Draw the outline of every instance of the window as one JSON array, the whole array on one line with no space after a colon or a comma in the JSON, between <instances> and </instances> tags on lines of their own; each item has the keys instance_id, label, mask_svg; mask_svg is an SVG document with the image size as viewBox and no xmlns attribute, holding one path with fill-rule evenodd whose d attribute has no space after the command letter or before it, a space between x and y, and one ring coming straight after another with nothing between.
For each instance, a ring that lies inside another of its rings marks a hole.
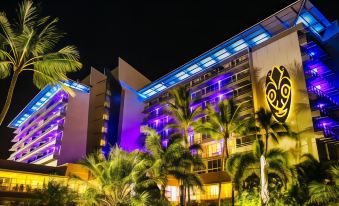
<instances>
[{"instance_id":1,"label":"window","mask_svg":"<svg viewBox=\"0 0 339 206\"><path fill-rule=\"evenodd\" d=\"M214 196L218 196L219 192L219 186L217 185L211 185L209 188L209 195L213 197Z\"/></svg>"},{"instance_id":2,"label":"window","mask_svg":"<svg viewBox=\"0 0 339 206\"><path fill-rule=\"evenodd\" d=\"M202 133L202 140L208 139L211 138L211 135L206 133Z\"/></svg>"},{"instance_id":3,"label":"window","mask_svg":"<svg viewBox=\"0 0 339 206\"><path fill-rule=\"evenodd\" d=\"M103 119L105 120L109 120L109 115L107 114L103 114Z\"/></svg>"},{"instance_id":4,"label":"window","mask_svg":"<svg viewBox=\"0 0 339 206\"><path fill-rule=\"evenodd\" d=\"M105 146L106 145L106 141L103 139L101 139L100 142L100 146Z\"/></svg>"},{"instance_id":5,"label":"window","mask_svg":"<svg viewBox=\"0 0 339 206\"><path fill-rule=\"evenodd\" d=\"M221 171L221 159L216 159L218 160L214 160L208 161L208 172L214 172Z\"/></svg>"},{"instance_id":6,"label":"window","mask_svg":"<svg viewBox=\"0 0 339 206\"><path fill-rule=\"evenodd\" d=\"M216 156L221 154L221 143L219 142L217 143L215 143L208 145L208 155L209 157Z\"/></svg>"}]
</instances>

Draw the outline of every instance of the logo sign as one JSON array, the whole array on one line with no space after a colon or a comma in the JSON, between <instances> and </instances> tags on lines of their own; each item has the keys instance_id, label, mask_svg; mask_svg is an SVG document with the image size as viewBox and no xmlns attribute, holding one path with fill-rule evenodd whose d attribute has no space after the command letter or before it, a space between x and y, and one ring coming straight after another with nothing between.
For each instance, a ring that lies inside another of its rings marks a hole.
<instances>
[{"instance_id":1,"label":"logo sign","mask_svg":"<svg viewBox=\"0 0 339 206\"><path fill-rule=\"evenodd\" d=\"M280 122L285 122L289 114L291 105L291 97L292 93L291 84L291 80L289 74L287 70L284 66L276 66L268 72L266 79L266 84L265 88L266 92L266 99L272 113L276 120Z\"/></svg>"}]
</instances>

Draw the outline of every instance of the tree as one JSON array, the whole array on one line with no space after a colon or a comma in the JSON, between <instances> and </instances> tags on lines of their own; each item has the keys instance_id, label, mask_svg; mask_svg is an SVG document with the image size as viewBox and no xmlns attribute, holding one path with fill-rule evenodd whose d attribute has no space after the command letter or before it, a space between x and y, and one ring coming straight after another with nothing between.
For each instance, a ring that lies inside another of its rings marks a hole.
<instances>
[{"instance_id":1,"label":"tree","mask_svg":"<svg viewBox=\"0 0 339 206\"><path fill-rule=\"evenodd\" d=\"M222 160L221 169L223 172L225 169L225 162L229 155L228 141L231 137L231 135L239 134L243 134L247 131L250 126L250 121L242 119L239 115L241 108L242 104L236 105L232 99L226 99L219 102L216 110L211 104L207 108L206 115L208 116L209 120L203 123L198 124L195 128L195 131L202 133L206 133L210 134L212 138L218 141L223 140L223 145L221 155L222 153L221 162ZM219 186L218 203L219 206L221 205L221 196L222 182L219 182ZM234 192L232 188L232 201L234 204Z\"/></svg>"},{"instance_id":2,"label":"tree","mask_svg":"<svg viewBox=\"0 0 339 206\"><path fill-rule=\"evenodd\" d=\"M149 193L146 191L140 191L138 188L149 185L154 182L147 177L147 173L149 166L147 160L143 159L141 153L137 151L129 153L117 147L112 148L107 160L100 151L90 155L80 163L91 172L93 179L86 182L88 186L88 188L84 196L87 205L98 205L121 206L134 205L136 206L149 205L150 199Z\"/></svg>"},{"instance_id":3,"label":"tree","mask_svg":"<svg viewBox=\"0 0 339 206\"><path fill-rule=\"evenodd\" d=\"M169 127L176 129L180 132L181 132L184 137L184 145L188 147L189 147L188 136L189 130L193 128L199 116L202 112L201 106L193 109L192 107L191 109L191 97L189 91L190 90L185 87L180 87L176 89L175 89L170 92L171 94L174 98L174 103L168 102L168 105L167 110L173 118L174 118L175 122L174 124L170 124Z\"/></svg>"},{"instance_id":4,"label":"tree","mask_svg":"<svg viewBox=\"0 0 339 206\"><path fill-rule=\"evenodd\" d=\"M312 204L321 205L337 205L339 202L339 165L333 165L329 170L329 176L321 182L318 182L314 181L310 183L309 188L310 198L308 202L308 203Z\"/></svg>"},{"instance_id":5,"label":"tree","mask_svg":"<svg viewBox=\"0 0 339 206\"><path fill-rule=\"evenodd\" d=\"M45 187L35 195L37 200L35 202L36 205L51 206L59 206L70 205L68 206L76 205L76 201L78 197L78 195L74 192L69 190L67 186L64 186L59 183L55 181L51 181L47 183L49 184Z\"/></svg>"},{"instance_id":6,"label":"tree","mask_svg":"<svg viewBox=\"0 0 339 206\"><path fill-rule=\"evenodd\" d=\"M226 170L231 176L235 183L236 188L240 191L243 187L242 183L243 183L250 179L253 175L257 177L261 180L262 176L261 169L261 159L265 150L264 148L264 144L262 140L256 140L253 144L253 150L249 152L239 153L232 154L227 160L226 165ZM274 177L279 179L282 183L285 189L287 187L287 183L292 180L288 179L292 176L292 171L291 169L287 152L275 148L267 151L265 160L267 164L266 171L268 177ZM269 178L267 180L269 183ZM262 185L259 187L263 187Z\"/></svg>"},{"instance_id":7,"label":"tree","mask_svg":"<svg viewBox=\"0 0 339 206\"><path fill-rule=\"evenodd\" d=\"M258 112L256 112L256 119L257 127L256 129L257 133L257 137L261 139L265 138L265 148L260 159L261 161L261 179L260 177L261 183L261 196L263 204L265 204L269 201L268 180L268 176L266 167L267 165L266 157L268 150L269 139L272 139L274 142L278 143L278 138L284 136L289 136L290 132L288 126L284 123L279 122L274 119L272 113L268 111L263 108L260 108Z\"/></svg>"},{"instance_id":8,"label":"tree","mask_svg":"<svg viewBox=\"0 0 339 206\"><path fill-rule=\"evenodd\" d=\"M79 61L79 54L77 50L74 46L66 46L56 51L56 47L64 35L57 30L56 26L59 20L48 16L44 17L40 17L38 10L31 0L25 0L19 7L18 18L11 23L4 12L0 12L0 80L11 76L11 80L5 104L0 114L0 125L1 125L9 109L16 84L19 76L25 72L33 72L33 82L36 87L40 89L49 84L61 84L67 91L72 92L68 88L62 85L62 81L67 79L66 74L80 69L82 65Z\"/></svg>"},{"instance_id":9,"label":"tree","mask_svg":"<svg viewBox=\"0 0 339 206\"><path fill-rule=\"evenodd\" d=\"M290 130L287 124L276 121L273 117L272 113L268 111L263 108L260 108L256 113L256 117L255 121L256 121L258 127L256 129L258 133L257 136L260 138L264 138L265 140L265 146L264 155L267 153L268 149L268 145L269 139L271 139L275 142L278 143L278 138L282 137L283 136L289 136L290 134Z\"/></svg>"},{"instance_id":10,"label":"tree","mask_svg":"<svg viewBox=\"0 0 339 206\"><path fill-rule=\"evenodd\" d=\"M142 131L147 134L146 141L146 148L149 153L148 159L152 161L148 174L152 179L156 180L158 185L160 185L161 197L165 200L165 189L167 185L169 175L173 176L179 181L180 185L180 204L183 205L185 204L185 186L188 190L194 186L198 186L201 190L202 186L202 183L198 175L193 172L190 168L203 165L201 158L197 155L192 154L190 150L193 147L187 148L182 144L183 140L183 136L180 134L175 134L170 137L166 147L162 143L161 137L157 134L155 130L145 127Z\"/></svg>"},{"instance_id":11,"label":"tree","mask_svg":"<svg viewBox=\"0 0 339 206\"><path fill-rule=\"evenodd\" d=\"M194 128L197 122L196 121L202 112L201 107L192 108L191 106L192 102L189 90L187 87L183 86L173 90L170 92L174 99L174 103L168 102L167 110L174 119L176 123L168 125L169 128L173 128L177 130L182 133L183 137L183 143L186 148L188 148L191 146L188 140L189 131ZM190 189L186 188L187 189L188 205L190 202ZM191 171L194 168L190 168Z\"/></svg>"}]
</instances>

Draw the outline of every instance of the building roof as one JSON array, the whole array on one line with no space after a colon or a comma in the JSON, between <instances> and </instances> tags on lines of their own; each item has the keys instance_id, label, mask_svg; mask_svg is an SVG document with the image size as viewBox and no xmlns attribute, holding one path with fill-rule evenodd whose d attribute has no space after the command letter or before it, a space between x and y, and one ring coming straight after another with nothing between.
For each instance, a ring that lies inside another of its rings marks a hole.
<instances>
[{"instance_id":1,"label":"building roof","mask_svg":"<svg viewBox=\"0 0 339 206\"><path fill-rule=\"evenodd\" d=\"M24 163L7 160L0 160L0 170L11 170L19 172L25 172L34 173L47 174L56 175L65 176L67 170L67 166L63 166L55 167L40 165Z\"/></svg>"},{"instance_id":2,"label":"building roof","mask_svg":"<svg viewBox=\"0 0 339 206\"><path fill-rule=\"evenodd\" d=\"M62 87L59 85L48 85L42 89L27 105L9 124L8 127L13 128L17 128L21 126L29 117L37 111L57 93ZM63 82L64 85L71 88L81 92L87 93L91 92L89 87L79 83L70 80L66 80L68 81Z\"/></svg>"},{"instance_id":3,"label":"building roof","mask_svg":"<svg viewBox=\"0 0 339 206\"><path fill-rule=\"evenodd\" d=\"M300 23L301 23L320 40L322 40L322 34L326 29L332 25L312 3L308 0L299 0L267 18L215 47L196 58L183 65L166 75L157 80L138 91L139 95L145 100L146 100L176 85L185 81L191 77L209 69L225 60L234 54L242 50L253 47L269 39L273 36Z\"/></svg>"}]
</instances>

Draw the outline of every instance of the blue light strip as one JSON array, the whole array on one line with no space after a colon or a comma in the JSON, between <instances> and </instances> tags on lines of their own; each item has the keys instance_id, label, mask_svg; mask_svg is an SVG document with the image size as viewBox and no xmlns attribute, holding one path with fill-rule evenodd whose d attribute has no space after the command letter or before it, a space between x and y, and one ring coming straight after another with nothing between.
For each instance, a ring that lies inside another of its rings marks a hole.
<instances>
[{"instance_id":1,"label":"blue light strip","mask_svg":"<svg viewBox=\"0 0 339 206\"><path fill-rule=\"evenodd\" d=\"M211 50L180 67L138 91L139 95L145 100L153 96L162 92L162 91L174 86L203 71L207 70L213 66L220 63L232 55L240 51L249 47L253 47L271 38L272 34L268 31L270 30L264 26L260 22L252 27L239 34L234 37ZM309 11L304 8L296 23L303 23L305 27L310 29L311 32L320 37L319 33L326 29L325 28L330 26L330 24L326 18L320 13L320 11L313 6ZM288 22L281 22L281 18L276 18L276 20L283 24L285 31L286 29L286 25L289 25ZM283 12L285 9L271 16L276 16ZM276 32L275 34L279 33L284 30Z\"/></svg>"},{"instance_id":2,"label":"blue light strip","mask_svg":"<svg viewBox=\"0 0 339 206\"><path fill-rule=\"evenodd\" d=\"M8 127L13 128L17 128L21 126L26 120L30 118L30 116L40 109L43 105L51 99L56 93L62 89L63 88L59 85L51 86L52 85L47 85L46 87L41 90L15 118L9 123ZM77 90L84 93L88 93L90 92L90 88L86 86L70 80L63 82L64 85Z\"/></svg>"}]
</instances>

